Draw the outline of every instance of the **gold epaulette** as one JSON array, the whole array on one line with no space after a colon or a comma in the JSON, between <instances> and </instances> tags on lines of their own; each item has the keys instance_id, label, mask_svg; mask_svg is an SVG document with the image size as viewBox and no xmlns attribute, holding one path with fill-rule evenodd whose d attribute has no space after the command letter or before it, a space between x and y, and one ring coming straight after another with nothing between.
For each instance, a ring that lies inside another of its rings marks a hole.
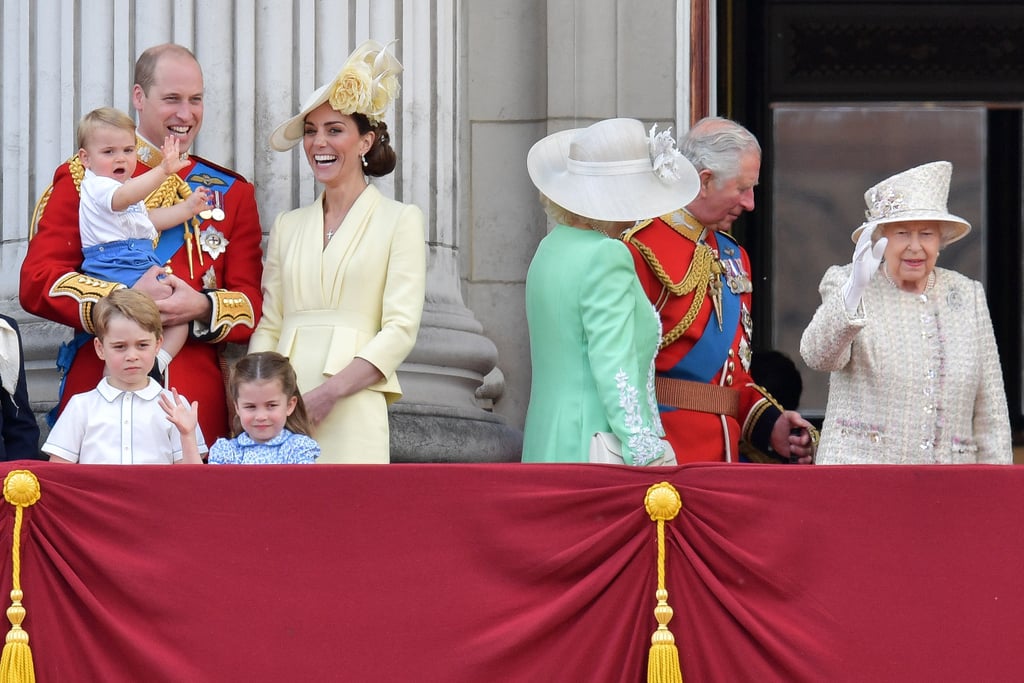
<instances>
[{"instance_id":1,"label":"gold epaulette","mask_svg":"<svg viewBox=\"0 0 1024 683\"><path fill-rule=\"evenodd\" d=\"M247 296L239 292L224 290L214 290L209 292L213 306L211 318L211 330L218 331L217 336L209 341L214 342L221 341L236 325L244 325L251 328L255 327L254 311L251 303Z\"/></svg>"},{"instance_id":2,"label":"gold epaulette","mask_svg":"<svg viewBox=\"0 0 1024 683\"><path fill-rule=\"evenodd\" d=\"M629 242L638 231L652 223L654 219L649 218L638 222L621 234L621 239L624 241Z\"/></svg>"},{"instance_id":3,"label":"gold epaulette","mask_svg":"<svg viewBox=\"0 0 1024 683\"><path fill-rule=\"evenodd\" d=\"M49 291L49 296L67 296L78 302L80 307L80 317L83 329L90 333L94 333L92 322L92 311L94 304L114 290L125 288L124 284L113 282L109 282L75 272L70 272L57 280Z\"/></svg>"},{"instance_id":4,"label":"gold epaulette","mask_svg":"<svg viewBox=\"0 0 1024 683\"><path fill-rule=\"evenodd\" d=\"M38 228L38 223L54 189L52 181L43 192L36 204L34 208L29 227L28 236L29 242L35 235ZM69 168L69 172L75 184L76 192L80 192L81 183L84 177L85 170L77 154L68 159L66 162Z\"/></svg>"},{"instance_id":5,"label":"gold epaulette","mask_svg":"<svg viewBox=\"0 0 1024 683\"><path fill-rule=\"evenodd\" d=\"M654 251L636 235L640 230L650 224L653 220L647 220L637 224L624 235L623 239L635 247L643 257L658 280L673 295L682 296L694 291L700 285L706 285L712 272L712 267L716 259L713 250L698 240L703 229L696 229L685 222L685 214L681 211L659 217L661 220L678 234L695 243L693 256L682 279L677 282L672 279Z\"/></svg>"}]
</instances>

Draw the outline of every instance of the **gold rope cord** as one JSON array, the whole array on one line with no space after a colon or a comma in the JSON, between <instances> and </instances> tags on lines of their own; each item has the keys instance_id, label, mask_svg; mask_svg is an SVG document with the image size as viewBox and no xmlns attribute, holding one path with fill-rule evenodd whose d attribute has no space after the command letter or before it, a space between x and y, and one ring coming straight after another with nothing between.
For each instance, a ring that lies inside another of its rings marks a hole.
<instances>
[{"instance_id":1,"label":"gold rope cord","mask_svg":"<svg viewBox=\"0 0 1024 683\"><path fill-rule=\"evenodd\" d=\"M634 239L631 243L635 246L650 266L656 277L672 295L681 296L693 292L693 298L687 312L680 321L664 334L659 345L659 350L663 349L678 340L690 328L699 313L707 294L707 286L713 278L717 278L714 265L717 260L713 250L705 244L700 243L696 244L692 260L683 279L678 283L674 283L651 249Z\"/></svg>"},{"instance_id":2,"label":"gold rope cord","mask_svg":"<svg viewBox=\"0 0 1024 683\"><path fill-rule=\"evenodd\" d=\"M20 581L21 567L20 542L24 508L32 505L40 499L41 494L39 482L35 475L27 470L11 470L4 479L4 499L15 507L15 518L12 541L12 579L11 604L6 613L12 626L6 637L0 661L0 681L7 683L35 683L34 665L29 644L29 635L21 626L27 612L22 604L23 594Z\"/></svg>"},{"instance_id":3,"label":"gold rope cord","mask_svg":"<svg viewBox=\"0 0 1024 683\"><path fill-rule=\"evenodd\" d=\"M656 593L657 605L654 612L658 625L657 630L652 634L649 654L647 679L648 683L682 683L682 677L678 651L673 635L667 626L673 615L673 610L668 603L668 592L665 585L665 568L666 560L664 530L665 521L674 519L682 507L681 498L677 490L669 482L661 482L650 487L647 491L644 502L646 511L657 524L657 546L658 558L657 563L658 585Z\"/></svg>"}]
</instances>

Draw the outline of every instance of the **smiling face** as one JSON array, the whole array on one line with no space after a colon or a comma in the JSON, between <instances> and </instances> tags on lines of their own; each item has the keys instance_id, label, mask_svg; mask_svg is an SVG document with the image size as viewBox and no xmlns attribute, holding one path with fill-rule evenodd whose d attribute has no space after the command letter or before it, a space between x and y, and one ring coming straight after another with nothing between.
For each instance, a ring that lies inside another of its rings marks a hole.
<instances>
[{"instance_id":1,"label":"smiling face","mask_svg":"<svg viewBox=\"0 0 1024 683\"><path fill-rule=\"evenodd\" d=\"M751 211L755 208L754 189L759 181L760 155L755 152L746 152L741 156L737 176L730 178L719 178L711 171L706 169L700 172L701 186L699 195L686 208L704 225L714 230L729 231L736 220L746 211Z\"/></svg>"},{"instance_id":2,"label":"smiling face","mask_svg":"<svg viewBox=\"0 0 1024 683\"><path fill-rule=\"evenodd\" d=\"M288 418L295 409L298 401L297 396L287 396L279 379L245 381L238 384L235 406L243 430L256 442L265 443L278 436L284 428Z\"/></svg>"},{"instance_id":3,"label":"smiling face","mask_svg":"<svg viewBox=\"0 0 1024 683\"><path fill-rule=\"evenodd\" d=\"M305 118L303 146L307 159L317 181L327 186L357 181L362 185L363 177L361 156L370 150L374 136L371 131L361 135L354 117L334 111L328 102L311 111Z\"/></svg>"},{"instance_id":4,"label":"smiling face","mask_svg":"<svg viewBox=\"0 0 1024 683\"><path fill-rule=\"evenodd\" d=\"M84 167L99 176L115 179L122 183L131 178L137 165L136 148L136 139L133 132L105 124L97 124L91 130L83 148L79 150L78 155Z\"/></svg>"},{"instance_id":5,"label":"smiling face","mask_svg":"<svg viewBox=\"0 0 1024 683\"><path fill-rule=\"evenodd\" d=\"M153 81L146 92L139 83L133 87L133 104L138 113L138 133L151 143L158 145L169 135L177 137L181 151L189 150L200 129L203 120L204 102L203 76L199 66L191 56L168 52L160 57L153 71Z\"/></svg>"},{"instance_id":6,"label":"smiling face","mask_svg":"<svg viewBox=\"0 0 1024 683\"><path fill-rule=\"evenodd\" d=\"M162 340L152 332L145 329L136 322L120 314L113 314L107 322L102 339L94 338L94 347L97 354L105 363L108 382L113 386L124 391L137 391L148 385L149 373L152 369Z\"/></svg>"},{"instance_id":7,"label":"smiling face","mask_svg":"<svg viewBox=\"0 0 1024 683\"><path fill-rule=\"evenodd\" d=\"M925 292L929 278L935 267L941 244L941 224L935 221L907 221L887 224L883 226L883 235L889 240L884 253L885 269L891 279L901 290L918 293Z\"/></svg>"}]
</instances>

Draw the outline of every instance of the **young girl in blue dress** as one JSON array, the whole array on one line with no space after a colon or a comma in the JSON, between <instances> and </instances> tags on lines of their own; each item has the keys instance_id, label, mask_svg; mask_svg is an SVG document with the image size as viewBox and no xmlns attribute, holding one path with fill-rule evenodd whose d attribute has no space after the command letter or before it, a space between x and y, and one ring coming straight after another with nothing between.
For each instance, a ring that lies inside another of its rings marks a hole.
<instances>
[{"instance_id":1,"label":"young girl in blue dress","mask_svg":"<svg viewBox=\"0 0 1024 683\"><path fill-rule=\"evenodd\" d=\"M233 439L218 439L210 450L209 464L301 464L314 463L320 452L319 444L309 436L309 421L297 384L295 372L287 358L275 352L261 352L247 355L237 362L228 387L236 409L236 431L241 432Z\"/></svg>"}]
</instances>

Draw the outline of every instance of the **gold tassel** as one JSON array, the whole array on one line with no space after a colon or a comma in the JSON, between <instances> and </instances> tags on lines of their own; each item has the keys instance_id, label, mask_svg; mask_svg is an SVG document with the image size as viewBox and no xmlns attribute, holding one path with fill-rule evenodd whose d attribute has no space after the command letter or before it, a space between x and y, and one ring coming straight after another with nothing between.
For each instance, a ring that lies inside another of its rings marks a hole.
<instances>
[{"instance_id":1,"label":"gold tassel","mask_svg":"<svg viewBox=\"0 0 1024 683\"><path fill-rule=\"evenodd\" d=\"M649 488L645 497L645 507L652 520L657 522L657 531L658 561L657 560L658 585L656 593L657 605L654 611L658 626L651 638L651 646L649 654L647 679L649 683L683 683L678 651L673 635L667 626L673 615L673 610L667 601L668 592L665 586L665 550L664 527L665 521L674 519L682 507L681 498L677 490L667 482L662 482Z\"/></svg>"},{"instance_id":2,"label":"gold tassel","mask_svg":"<svg viewBox=\"0 0 1024 683\"><path fill-rule=\"evenodd\" d=\"M12 626L7 634L0 661L0 680L4 683L34 683L36 679L28 633L20 626L27 613L21 602L23 597L20 584L21 557L20 552L20 538L24 508L37 502L40 497L40 486L37 478L32 472L25 470L11 470L4 480L4 498L16 508L12 544L12 587L11 596L12 604L7 610L7 616Z\"/></svg>"}]
</instances>

